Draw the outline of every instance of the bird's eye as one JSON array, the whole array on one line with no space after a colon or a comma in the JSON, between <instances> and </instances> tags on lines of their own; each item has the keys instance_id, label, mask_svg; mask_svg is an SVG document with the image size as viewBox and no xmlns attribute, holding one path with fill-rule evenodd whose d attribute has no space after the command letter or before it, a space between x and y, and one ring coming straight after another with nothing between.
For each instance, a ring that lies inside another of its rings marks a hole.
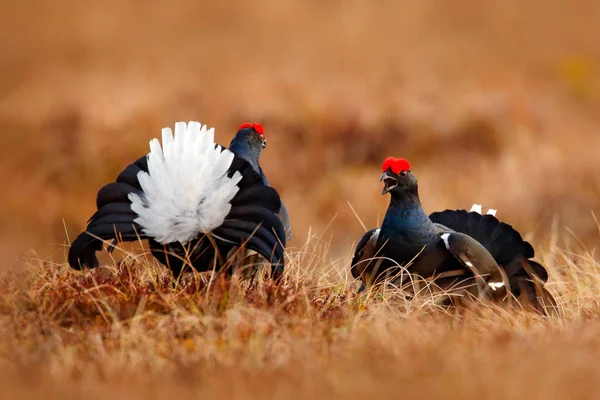
<instances>
[{"instance_id":1,"label":"bird's eye","mask_svg":"<svg viewBox=\"0 0 600 400\"><path fill-rule=\"evenodd\" d=\"M402 172L401 170L400 176L402 177L406 177L407 175L407 171L403 170Z\"/></svg>"}]
</instances>

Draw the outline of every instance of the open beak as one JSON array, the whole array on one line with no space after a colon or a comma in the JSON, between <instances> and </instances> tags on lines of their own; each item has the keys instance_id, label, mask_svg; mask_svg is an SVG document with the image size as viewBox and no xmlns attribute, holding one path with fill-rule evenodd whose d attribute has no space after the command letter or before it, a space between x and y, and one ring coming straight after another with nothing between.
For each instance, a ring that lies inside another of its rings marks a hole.
<instances>
[{"instance_id":1,"label":"open beak","mask_svg":"<svg viewBox=\"0 0 600 400\"><path fill-rule=\"evenodd\" d=\"M266 148L267 146L267 142L266 137L262 136L261 135L262 143L262 148Z\"/></svg>"},{"instance_id":2,"label":"open beak","mask_svg":"<svg viewBox=\"0 0 600 400\"><path fill-rule=\"evenodd\" d=\"M382 195L384 195L394 189L398 184L397 179L386 172L384 172L380 177L380 182L383 181L384 183L384 187L382 191Z\"/></svg>"}]
</instances>

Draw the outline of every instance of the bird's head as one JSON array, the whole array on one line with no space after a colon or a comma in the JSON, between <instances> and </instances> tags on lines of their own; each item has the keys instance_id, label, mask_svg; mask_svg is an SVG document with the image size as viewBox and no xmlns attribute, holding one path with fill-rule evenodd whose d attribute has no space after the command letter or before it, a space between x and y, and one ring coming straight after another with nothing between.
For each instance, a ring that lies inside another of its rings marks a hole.
<instances>
[{"instance_id":1,"label":"bird's head","mask_svg":"<svg viewBox=\"0 0 600 400\"><path fill-rule=\"evenodd\" d=\"M267 143L265 136L264 129L262 125L258 123L243 123L238 129L234 141L244 142L253 148L261 149L266 147Z\"/></svg>"},{"instance_id":2,"label":"bird's head","mask_svg":"<svg viewBox=\"0 0 600 400\"><path fill-rule=\"evenodd\" d=\"M418 184L416 178L411 171L409 162L403 158L388 157L384 161L382 167L383 172L379 180L384 182L384 187L381 194L384 195L389 192L393 197L402 196L412 193L416 193Z\"/></svg>"}]
</instances>

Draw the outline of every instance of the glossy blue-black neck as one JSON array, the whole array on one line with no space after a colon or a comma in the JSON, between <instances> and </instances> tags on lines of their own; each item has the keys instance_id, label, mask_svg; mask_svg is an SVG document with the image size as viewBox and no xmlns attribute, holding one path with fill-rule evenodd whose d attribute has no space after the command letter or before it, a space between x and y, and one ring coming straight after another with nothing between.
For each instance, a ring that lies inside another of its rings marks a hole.
<instances>
[{"instance_id":1,"label":"glossy blue-black neck","mask_svg":"<svg viewBox=\"0 0 600 400\"><path fill-rule=\"evenodd\" d=\"M429 218L425 213L421 205L416 189L413 193L408 193L404 191L399 194L392 192L389 206L381 228L387 227L390 231L401 233L405 231L415 232L419 232L427 228L432 224Z\"/></svg>"},{"instance_id":2,"label":"glossy blue-black neck","mask_svg":"<svg viewBox=\"0 0 600 400\"><path fill-rule=\"evenodd\" d=\"M237 132L235 137L231 142L229 148L236 155L243 158L250 163L253 169L263 177L263 181L268 185L266 178L263 173L259 163L260 155L262 151L262 141L254 130L250 128L251 129L242 129Z\"/></svg>"},{"instance_id":3,"label":"glossy blue-black neck","mask_svg":"<svg viewBox=\"0 0 600 400\"><path fill-rule=\"evenodd\" d=\"M382 224L379 240L379 245L383 245L386 242L383 253L387 256L392 258L398 262L405 263L409 261L420 252L425 245L434 245L439 239L437 230L423 209L420 202L416 185L409 189L400 187L395 189L390 192L391 198L389 206Z\"/></svg>"}]
</instances>

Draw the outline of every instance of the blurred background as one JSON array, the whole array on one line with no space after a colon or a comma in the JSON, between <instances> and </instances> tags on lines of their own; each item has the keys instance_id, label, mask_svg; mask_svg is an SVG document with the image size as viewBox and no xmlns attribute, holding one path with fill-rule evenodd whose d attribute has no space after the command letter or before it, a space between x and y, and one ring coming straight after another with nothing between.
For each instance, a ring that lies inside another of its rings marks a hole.
<instances>
[{"instance_id":1,"label":"blurred background","mask_svg":"<svg viewBox=\"0 0 600 400\"><path fill-rule=\"evenodd\" d=\"M100 2L62 0L3 2L0 18L0 142L2 150L0 184L0 265L31 254L61 261L67 233L73 239L94 211L96 190L116 177L121 168L147 152L149 140L178 120L198 120L216 128L218 142L227 146L241 122L262 122L269 143L261 162L270 182L278 189L290 210L295 236L290 246L303 245L309 230L332 242L332 256L345 255L364 230L349 205L369 228L381 220L390 199L381 195L380 165L385 156L408 157L419 180L422 203L427 212L449 208L469 208L475 202L499 209L498 216L516 227L540 249L551 244L553 230L563 237L576 236L585 246L594 246L600 237L592 213L600 214L600 23L600 2L593 0L473 0L447 1L281 0L277 1L107 0Z\"/></svg>"}]
</instances>

